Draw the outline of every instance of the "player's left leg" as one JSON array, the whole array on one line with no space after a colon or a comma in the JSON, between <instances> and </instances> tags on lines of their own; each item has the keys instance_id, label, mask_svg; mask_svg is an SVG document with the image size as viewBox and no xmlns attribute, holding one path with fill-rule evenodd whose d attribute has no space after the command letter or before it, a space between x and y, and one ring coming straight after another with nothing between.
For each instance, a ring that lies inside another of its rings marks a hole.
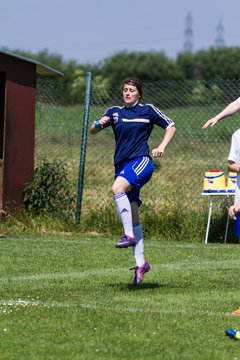
<instances>
[{"instance_id":1,"label":"player's left leg","mask_svg":"<svg viewBox=\"0 0 240 360\"><path fill-rule=\"evenodd\" d=\"M132 285L137 285L143 280L144 276L144 274L150 270L150 266L148 262L145 261L144 254L144 240L142 228L139 219L139 209L138 204L136 201L131 203L133 222L133 229L136 241L136 246L132 249L136 264L136 267L134 267L135 273L134 279L133 280Z\"/></svg>"}]
</instances>

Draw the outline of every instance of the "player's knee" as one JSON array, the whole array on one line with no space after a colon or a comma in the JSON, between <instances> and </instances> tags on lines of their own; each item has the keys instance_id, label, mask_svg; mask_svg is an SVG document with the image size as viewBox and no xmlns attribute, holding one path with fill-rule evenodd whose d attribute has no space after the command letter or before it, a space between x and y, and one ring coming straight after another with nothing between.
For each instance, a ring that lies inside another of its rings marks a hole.
<instances>
[{"instance_id":1,"label":"player's knee","mask_svg":"<svg viewBox=\"0 0 240 360\"><path fill-rule=\"evenodd\" d=\"M117 183L114 182L112 186L112 192L114 195L119 194L123 192L125 192L125 190L123 186L121 184Z\"/></svg>"}]
</instances>

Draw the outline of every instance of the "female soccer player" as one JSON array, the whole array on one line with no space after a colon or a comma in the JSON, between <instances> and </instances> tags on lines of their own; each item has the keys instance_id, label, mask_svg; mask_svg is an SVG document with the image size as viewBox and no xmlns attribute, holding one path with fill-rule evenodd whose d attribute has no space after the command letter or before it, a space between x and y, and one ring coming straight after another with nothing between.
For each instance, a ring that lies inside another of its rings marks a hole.
<instances>
[{"instance_id":1,"label":"female soccer player","mask_svg":"<svg viewBox=\"0 0 240 360\"><path fill-rule=\"evenodd\" d=\"M113 196L117 211L124 230L124 234L121 239L116 245L117 248L123 248L132 247L136 264L135 271L135 275L132 285L137 285L143 280L144 274L150 270L150 264L144 260L144 245L142 229L140 224L139 211L139 207L142 202L140 198L140 190L151 178L153 171L153 165L148 144L149 137L155 124L161 127L165 130L164 136L159 146L152 150L152 157L162 157L165 149L175 135L176 129L172 120L152 104L143 104L139 103L142 93L142 86L140 80L130 77L124 80L122 84L123 106L115 106L111 107L104 113L102 117L94 121L90 129L90 134L95 134L107 127L111 126L114 132L116 144L114 157L115 175L112 187Z\"/></svg>"}]
</instances>

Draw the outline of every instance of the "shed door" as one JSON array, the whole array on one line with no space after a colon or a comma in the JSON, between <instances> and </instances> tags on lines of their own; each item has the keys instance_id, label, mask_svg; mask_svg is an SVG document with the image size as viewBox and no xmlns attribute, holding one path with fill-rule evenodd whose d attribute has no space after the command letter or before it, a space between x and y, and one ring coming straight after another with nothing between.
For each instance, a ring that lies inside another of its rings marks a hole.
<instances>
[{"instance_id":1,"label":"shed door","mask_svg":"<svg viewBox=\"0 0 240 360\"><path fill-rule=\"evenodd\" d=\"M0 210L2 210L2 206L3 186L3 171L4 161L3 157L4 151L3 147L4 145L4 116L5 108L4 110L5 102L5 89L6 77L6 73L4 72L0 72Z\"/></svg>"}]
</instances>

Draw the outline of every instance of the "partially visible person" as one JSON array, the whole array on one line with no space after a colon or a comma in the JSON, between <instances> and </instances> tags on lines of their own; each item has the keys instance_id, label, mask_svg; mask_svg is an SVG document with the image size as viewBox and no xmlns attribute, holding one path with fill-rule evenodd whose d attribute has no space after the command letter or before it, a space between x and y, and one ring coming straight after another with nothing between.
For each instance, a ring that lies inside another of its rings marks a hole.
<instances>
[{"instance_id":1,"label":"partially visible person","mask_svg":"<svg viewBox=\"0 0 240 360\"><path fill-rule=\"evenodd\" d=\"M237 204L240 199L240 129L239 129L233 133L231 140L231 144L230 151L228 157L228 168L229 172L235 172L237 173L236 184L235 195L234 204Z\"/></svg>"},{"instance_id":2,"label":"partially visible person","mask_svg":"<svg viewBox=\"0 0 240 360\"><path fill-rule=\"evenodd\" d=\"M206 128L215 126L219 121L234 114L240 110L240 97L234 101L232 102L219 113L214 117L208 120L202 127L202 129L206 129Z\"/></svg>"},{"instance_id":3,"label":"partially visible person","mask_svg":"<svg viewBox=\"0 0 240 360\"><path fill-rule=\"evenodd\" d=\"M238 215L240 212L240 198L239 200L234 203L234 204L230 206L228 210L228 214L231 219L235 221L235 234L238 239L239 239L239 220ZM240 340L240 330L227 329L226 331L226 335L232 337L230 338L235 338L239 340ZM232 313L232 315L239 316L240 316L240 308L236 308Z\"/></svg>"},{"instance_id":4,"label":"partially visible person","mask_svg":"<svg viewBox=\"0 0 240 360\"><path fill-rule=\"evenodd\" d=\"M230 151L228 157L228 168L230 172L235 172L237 173L236 184L235 192L234 205L230 206L228 211L229 215L229 217L233 219L235 222L235 235L240 241L240 219L239 215L240 207L240 129L239 129L232 135L231 146Z\"/></svg>"},{"instance_id":5,"label":"partially visible person","mask_svg":"<svg viewBox=\"0 0 240 360\"><path fill-rule=\"evenodd\" d=\"M102 117L94 121L90 129L90 134L96 134L104 128L111 126L114 134L116 143L114 157L115 174L112 189L113 197L118 215L122 224L124 234L120 240L116 245L117 248L123 248L132 247L136 265L135 268L135 276L131 285L137 285L144 279L144 274L150 270L150 264L145 260L144 253L144 241L142 229L140 222L139 207L142 202L140 198L140 189L151 179L153 171L153 165L151 155L154 157L163 157L166 148L175 135L175 130L174 122L161 111L152 104L142 104L139 102L142 95L142 85L139 79L130 77L124 80L121 88L124 105L111 107L104 113ZM148 140L155 124L166 131L159 145L150 152L148 144Z\"/></svg>"},{"instance_id":6,"label":"partially visible person","mask_svg":"<svg viewBox=\"0 0 240 360\"><path fill-rule=\"evenodd\" d=\"M235 234L238 239L240 239L239 236L239 229L240 227L238 214L240 213L240 200L239 200L235 202L235 204L230 206L228 210L228 213L229 217L235 221ZM239 340L240 340L240 330L227 329L226 331L226 335L230 336L231 338L235 338ZM239 316L240 316L240 308L236 308L232 313L232 315Z\"/></svg>"}]
</instances>

